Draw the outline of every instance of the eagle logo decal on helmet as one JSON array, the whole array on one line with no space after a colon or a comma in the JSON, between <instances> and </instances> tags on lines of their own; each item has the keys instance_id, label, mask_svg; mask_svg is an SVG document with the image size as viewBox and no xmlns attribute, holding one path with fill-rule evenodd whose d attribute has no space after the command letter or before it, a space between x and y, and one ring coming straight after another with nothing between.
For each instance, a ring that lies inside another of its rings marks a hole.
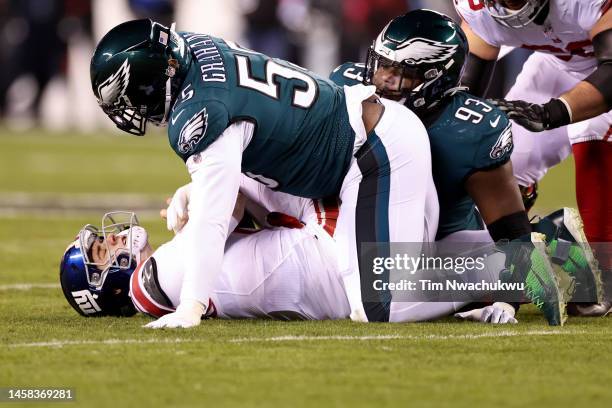
<instances>
[{"instance_id":1,"label":"eagle logo decal on helmet","mask_svg":"<svg viewBox=\"0 0 612 408\"><path fill-rule=\"evenodd\" d=\"M99 104L112 105L125 95L129 83L130 75L130 65L127 57L118 70L98 86Z\"/></svg>"},{"instance_id":2,"label":"eagle logo decal on helmet","mask_svg":"<svg viewBox=\"0 0 612 408\"><path fill-rule=\"evenodd\" d=\"M204 108L185 123L181 129L178 142L178 148L180 153L185 154L191 153L203 138L206 132L208 124L208 114L206 108Z\"/></svg>"},{"instance_id":3,"label":"eagle logo decal on helmet","mask_svg":"<svg viewBox=\"0 0 612 408\"><path fill-rule=\"evenodd\" d=\"M424 38L413 38L403 44L395 51L399 61L400 59L411 65L418 65L424 63L433 63L445 61L449 59L454 55L458 45L454 44L448 44Z\"/></svg>"}]
</instances>

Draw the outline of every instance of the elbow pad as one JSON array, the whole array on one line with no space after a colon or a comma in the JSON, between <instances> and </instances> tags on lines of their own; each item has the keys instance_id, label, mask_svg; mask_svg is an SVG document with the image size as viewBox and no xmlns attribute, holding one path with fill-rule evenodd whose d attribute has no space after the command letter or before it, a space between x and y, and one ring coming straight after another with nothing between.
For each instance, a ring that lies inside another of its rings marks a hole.
<instances>
[{"instance_id":1,"label":"elbow pad","mask_svg":"<svg viewBox=\"0 0 612 408\"><path fill-rule=\"evenodd\" d=\"M609 109L612 108L612 29L608 29L596 35L593 39L593 44L595 55L598 61L598 68L588 77L584 80L591 84L603 95Z\"/></svg>"},{"instance_id":2,"label":"elbow pad","mask_svg":"<svg viewBox=\"0 0 612 408\"><path fill-rule=\"evenodd\" d=\"M461 80L461 85L469 88L469 93L479 97L485 97L489 87L497 61L495 60L486 60L481 58L470 52L465 64L465 70Z\"/></svg>"}]
</instances>

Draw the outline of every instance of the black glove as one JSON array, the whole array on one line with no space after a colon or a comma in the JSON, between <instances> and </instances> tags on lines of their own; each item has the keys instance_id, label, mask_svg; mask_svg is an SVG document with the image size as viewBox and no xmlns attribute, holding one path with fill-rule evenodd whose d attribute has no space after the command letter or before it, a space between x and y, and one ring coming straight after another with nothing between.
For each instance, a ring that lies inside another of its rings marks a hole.
<instances>
[{"instance_id":1,"label":"black glove","mask_svg":"<svg viewBox=\"0 0 612 408\"><path fill-rule=\"evenodd\" d=\"M508 116L508 118L514 121L523 127L533 132L539 132L564 126L571 123L571 117L565 104L560 99L552 99L547 103L542 105L530 103L521 100L509 101L502 99L490 99L489 101L494 104Z\"/></svg>"}]
</instances>

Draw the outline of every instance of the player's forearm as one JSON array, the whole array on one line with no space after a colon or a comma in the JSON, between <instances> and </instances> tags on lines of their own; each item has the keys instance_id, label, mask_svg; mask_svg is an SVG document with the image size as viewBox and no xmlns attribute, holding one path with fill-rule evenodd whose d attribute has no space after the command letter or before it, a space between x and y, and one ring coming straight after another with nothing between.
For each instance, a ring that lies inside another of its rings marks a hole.
<instances>
[{"instance_id":1,"label":"player's forearm","mask_svg":"<svg viewBox=\"0 0 612 408\"><path fill-rule=\"evenodd\" d=\"M589 119L604 113L610 109L603 95L593 85L586 81L582 81L578 85L568 92L562 95L561 97L567 104L571 113L570 117L571 123L578 122Z\"/></svg>"},{"instance_id":2,"label":"player's forearm","mask_svg":"<svg viewBox=\"0 0 612 408\"><path fill-rule=\"evenodd\" d=\"M206 305L210 296L214 284L222 268L224 248L232 213L235 207L239 187L242 145L242 136L240 132L240 125L236 124L225 131L197 160L188 159L187 164L192 176L192 183L190 209L190 219L183 231L185 273L180 297L181 303L195 300Z\"/></svg>"}]
</instances>

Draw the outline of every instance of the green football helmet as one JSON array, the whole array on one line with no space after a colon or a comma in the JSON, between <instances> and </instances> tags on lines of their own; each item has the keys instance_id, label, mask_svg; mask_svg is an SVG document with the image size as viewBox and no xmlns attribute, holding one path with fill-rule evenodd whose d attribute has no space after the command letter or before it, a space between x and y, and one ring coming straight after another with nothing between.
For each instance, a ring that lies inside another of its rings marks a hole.
<instances>
[{"instance_id":1,"label":"green football helmet","mask_svg":"<svg viewBox=\"0 0 612 408\"><path fill-rule=\"evenodd\" d=\"M108 117L122 130L135 135L145 135L147 120L158 126L166 123L172 101L175 100L191 61L190 53L183 40L173 29L147 19L142 19L125 22L115 27L102 38L95 51L91 61L90 72L92 87L99 104Z\"/></svg>"},{"instance_id":2,"label":"green football helmet","mask_svg":"<svg viewBox=\"0 0 612 408\"><path fill-rule=\"evenodd\" d=\"M400 100L412 110L421 111L431 108L439 103L442 98L457 87L463 73L464 65L468 52L467 38L458 24L445 15L431 10L419 9L395 18L382 30L368 51L364 81L365 85L372 85L374 76L378 69L384 67L398 67L403 77L417 80L417 84L412 89L402 88L403 79L400 83L399 88L394 94L401 94ZM381 96L389 96L379 89Z\"/></svg>"}]
</instances>

